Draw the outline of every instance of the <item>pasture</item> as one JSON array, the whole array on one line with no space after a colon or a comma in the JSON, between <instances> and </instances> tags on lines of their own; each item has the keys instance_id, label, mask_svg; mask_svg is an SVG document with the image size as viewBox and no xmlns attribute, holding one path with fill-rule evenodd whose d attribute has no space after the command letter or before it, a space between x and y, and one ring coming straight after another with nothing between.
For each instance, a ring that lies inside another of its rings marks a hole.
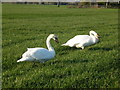
<instances>
[{"instance_id":1,"label":"pasture","mask_svg":"<svg viewBox=\"0 0 120 90\"><path fill-rule=\"evenodd\" d=\"M2 46L3 50L2 52L3 56L2 65L2 88L120 88L120 75L119 71L120 67L119 68L120 63L118 57L118 9L106 9L84 8L67 8L67 6L63 6L59 7L50 5L29 5L3 4L2 7L3 12L2 13ZM21 55L25 52L28 47L42 47L46 48L46 40L47 36L52 33L58 35L60 44L58 44L53 41L50 41L56 52L55 58L48 61L44 63L34 62L23 62L17 63L16 61L21 58ZM83 50L74 48L67 47L63 47L60 45L64 43L68 40L76 35L81 34L88 34L90 30L95 30L101 37L100 42L94 45L87 47Z\"/></svg>"}]
</instances>

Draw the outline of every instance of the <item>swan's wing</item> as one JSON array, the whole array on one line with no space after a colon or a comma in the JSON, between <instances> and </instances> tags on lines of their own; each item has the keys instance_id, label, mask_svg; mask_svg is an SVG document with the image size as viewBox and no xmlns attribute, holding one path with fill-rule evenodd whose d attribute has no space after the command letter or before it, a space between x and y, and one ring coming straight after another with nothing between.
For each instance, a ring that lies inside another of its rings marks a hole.
<instances>
[{"instance_id":1,"label":"swan's wing","mask_svg":"<svg viewBox=\"0 0 120 90\"><path fill-rule=\"evenodd\" d=\"M27 48L27 51L21 56L24 57L31 57L30 54L32 51L35 51L40 48Z\"/></svg>"},{"instance_id":2,"label":"swan's wing","mask_svg":"<svg viewBox=\"0 0 120 90\"><path fill-rule=\"evenodd\" d=\"M75 46L77 44L81 43L81 44L89 41L90 40L90 36L88 35L76 35L76 36L66 42L66 45L73 46Z\"/></svg>"},{"instance_id":3,"label":"swan's wing","mask_svg":"<svg viewBox=\"0 0 120 90\"><path fill-rule=\"evenodd\" d=\"M78 43L82 45L83 46L88 46L94 43L93 40L93 38L88 35L82 35L78 36Z\"/></svg>"},{"instance_id":4,"label":"swan's wing","mask_svg":"<svg viewBox=\"0 0 120 90\"><path fill-rule=\"evenodd\" d=\"M50 58L51 56L51 54L47 49L43 48L28 48L29 54L29 55L37 60L43 60L44 59L45 60Z\"/></svg>"},{"instance_id":5,"label":"swan's wing","mask_svg":"<svg viewBox=\"0 0 120 90\"><path fill-rule=\"evenodd\" d=\"M24 54L23 52L22 58L31 60L35 60L35 58L33 58L30 54L30 50L27 50Z\"/></svg>"}]
</instances>

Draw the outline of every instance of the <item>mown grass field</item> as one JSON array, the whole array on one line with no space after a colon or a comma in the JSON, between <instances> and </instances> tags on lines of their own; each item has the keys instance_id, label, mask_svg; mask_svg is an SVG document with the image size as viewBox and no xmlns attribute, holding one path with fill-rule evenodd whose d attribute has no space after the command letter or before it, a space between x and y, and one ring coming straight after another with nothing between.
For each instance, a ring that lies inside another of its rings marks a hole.
<instances>
[{"instance_id":1,"label":"mown grass field","mask_svg":"<svg viewBox=\"0 0 120 90\"><path fill-rule=\"evenodd\" d=\"M23 5L7 4L3 4L2 7L3 12L2 31L2 44L3 50L2 55L3 53L2 68L2 87L5 88L120 88L120 63L118 57L118 9L98 9L88 8L84 9L76 8L67 8L67 6L62 6L58 8L57 6L45 5L39 6L41 5ZM23 62L17 63L16 61L21 58L21 55L25 52L27 47L42 47L47 48L45 43L47 36L52 33L59 35L59 44L57 44L53 41L51 41L52 46L55 48L56 54L55 58L48 61L44 63L35 62ZM83 50L74 48L65 47L61 47L61 44L65 43L69 39L78 34L88 34L90 30L95 30L101 37L99 43L95 45L87 47Z\"/></svg>"}]
</instances>

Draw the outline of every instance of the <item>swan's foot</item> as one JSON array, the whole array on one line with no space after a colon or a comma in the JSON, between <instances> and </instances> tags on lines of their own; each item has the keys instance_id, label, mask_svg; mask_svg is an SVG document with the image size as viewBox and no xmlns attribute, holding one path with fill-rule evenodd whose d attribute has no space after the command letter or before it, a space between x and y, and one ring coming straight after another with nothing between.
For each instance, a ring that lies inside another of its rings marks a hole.
<instances>
[{"instance_id":1,"label":"swan's foot","mask_svg":"<svg viewBox=\"0 0 120 90\"><path fill-rule=\"evenodd\" d=\"M77 48L81 48L83 51L84 47L78 46L77 46L75 47Z\"/></svg>"},{"instance_id":2,"label":"swan's foot","mask_svg":"<svg viewBox=\"0 0 120 90\"><path fill-rule=\"evenodd\" d=\"M81 47L82 51L84 48L85 47Z\"/></svg>"},{"instance_id":3,"label":"swan's foot","mask_svg":"<svg viewBox=\"0 0 120 90\"><path fill-rule=\"evenodd\" d=\"M83 51L84 47L85 46L81 46L79 43L78 45L77 43L76 48L81 48Z\"/></svg>"}]
</instances>

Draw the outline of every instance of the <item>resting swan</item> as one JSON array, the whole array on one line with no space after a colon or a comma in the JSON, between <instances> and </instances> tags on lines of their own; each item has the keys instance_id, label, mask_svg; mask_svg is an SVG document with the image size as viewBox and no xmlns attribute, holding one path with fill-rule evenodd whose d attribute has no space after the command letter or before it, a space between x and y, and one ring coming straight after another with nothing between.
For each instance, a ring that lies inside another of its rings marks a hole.
<instances>
[{"instance_id":1,"label":"resting swan","mask_svg":"<svg viewBox=\"0 0 120 90\"><path fill-rule=\"evenodd\" d=\"M48 60L54 58L55 54L55 51L53 47L51 46L50 41L52 39L56 41L57 43L58 41L58 39L56 35L52 34L51 34L47 37L46 44L48 49L42 48L27 48L27 51L21 56L23 57L16 62L29 61L38 61L43 63Z\"/></svg>"},{"instance_id":2,"label":"resting swan","mask_svg":"<svg viewBox=\"0 0 120 90\"><path fill-rule=\"evenodd\" d=\"M99 35L94 31L90 31L89 34L91 35L77 35L71 39L69 40L64 44L61 45L63 46L67 46L80 48L84 49L85 46L87 46L97 43L99 40Z\"/></svg>"}]
</instances>

